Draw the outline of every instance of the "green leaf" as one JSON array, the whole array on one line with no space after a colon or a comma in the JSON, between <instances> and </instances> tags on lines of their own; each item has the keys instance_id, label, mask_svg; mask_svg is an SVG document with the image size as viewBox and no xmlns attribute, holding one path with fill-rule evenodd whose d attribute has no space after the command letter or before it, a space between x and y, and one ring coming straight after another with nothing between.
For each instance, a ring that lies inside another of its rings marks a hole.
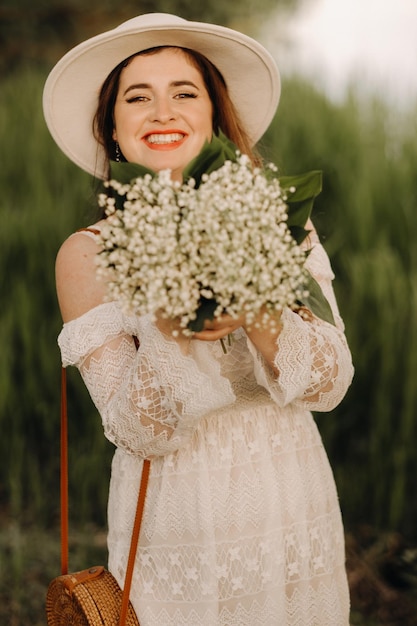
<instances>
[{"instance_id":1,"label":"green leaf","mask_svg":"<svg viewBox=\"0 0 417 626\"><path fill-rule=\"evenodd\" d=\"M291 235L298 245L300 245L305 239L308 235L310 231L306 229L301 226L295 225L289 225L289 228Z\"/></svg>"},{"instance_id":2,"label":"green leaf","mask_svg":"<svg viewBox=\"0 0 417 626\"><path fill-rule=\"evenodd\" d=\"M220 130L219 135L213 135L211 142L206 141L200 153L188 164L184 170L183 175L184 181L192 177L196 182L196 188L200 185L203 174L209 174L218 169L224 164L226 160L236 161L237 155L237 148Z\"/></svg>"},{"instance_id":3,"label":"green leaf","mask_svg":"<svg viewBox=\"0 0 417 626\"><path fill-rule=\"evenodd\" d=\"M314 170L309 172L298 175L279 177L280 183L283 190L290 194L288 200L291 202L297 202L316 197L322 191L322 172L319 170ZM289 191L291 187L295 187L295 191Z\"/></svg>"},{"instance_id":4,"label":"green leaf","mask_svg":"<svg viewBox=\"0 0 417 626\"><path fill-rule=\"evenodd\" d=\"M134 179L145 176L146 174L150 174L151 176L155 176L155 172L139 164L130 162L116 162L112 161L110 165L111 173L111 179L115 180L123 184L129 183Z\"/></svg>"},{"instance_id":5,"label":"green leaf","mask_svg":"<svg viewBox=\"0 0 417 626\"><path fill-rule=\"evenodd\" d=\"M321 319L331 324L335 325L335 322L332 310L328 301L324 295L320 286L316 280L309 274L306 286L306 290L308 291L308 295L300 299L299 302L310 310L315 315Z\"/></svg>"},{"instance_id":6,"label":"green leaf","mask_svg":"<svg viewBox=\"0 0 417 626\"><path fill-rule=\"evenodd\" d=\"M280 177L280 181L281 187L287 196L288 214L288 226L304 226L310 217L312 210L315 197L322 191L322 171L312 171L301 175ZM295 187L295 191L290 190Z\"/></svg>"}]
</instances>

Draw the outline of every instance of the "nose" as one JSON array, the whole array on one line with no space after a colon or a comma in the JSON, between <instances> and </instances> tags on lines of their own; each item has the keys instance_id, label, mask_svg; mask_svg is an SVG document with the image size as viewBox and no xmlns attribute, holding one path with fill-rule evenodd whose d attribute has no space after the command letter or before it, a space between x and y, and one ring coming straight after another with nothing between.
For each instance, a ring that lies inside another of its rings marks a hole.
<instances>
[{"instance_id":1,"label":"nose","mask_svg":"<svg viewBox=\"0 0 417 626\"><path fill-rule=\"evenodd\" d=\"M154 122L166 123L176 118L174 104L169 98L165 97L159 97L154 99L154 105L151 114L151 121Z\"/></svg>"}]
</instances>

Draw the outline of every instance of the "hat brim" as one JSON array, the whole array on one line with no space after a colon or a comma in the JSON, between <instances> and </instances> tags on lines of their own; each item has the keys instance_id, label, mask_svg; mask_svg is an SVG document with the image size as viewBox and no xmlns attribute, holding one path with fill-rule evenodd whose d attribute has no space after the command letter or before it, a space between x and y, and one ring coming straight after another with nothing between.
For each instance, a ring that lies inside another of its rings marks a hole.
<instances>
[{"instance_id":1,"label":"hat brim","mask_svg":"<svg viewBox=\"0 0 417 626\"><path fill-rule=\"evenodd\" d=\"M94 137L92 128L100 90L105 79L118 64L135 53L157 46L176 46L196 50L210 60L222 74L226 82L229 94L252 143L256 143L264 133L271 122L279 102L280 92L280 78L276 63L268 52L256 40L231 29L215 25L188 21L165 14L148 14L128 21L115 29L96 36L80 44L71 50L58 62L49 75L44 88L43 101L45 119L52 136L63 152L75 163L83 169L98 178L106 178L106 161L103 148Z\"/></svg>"}]
</instances>

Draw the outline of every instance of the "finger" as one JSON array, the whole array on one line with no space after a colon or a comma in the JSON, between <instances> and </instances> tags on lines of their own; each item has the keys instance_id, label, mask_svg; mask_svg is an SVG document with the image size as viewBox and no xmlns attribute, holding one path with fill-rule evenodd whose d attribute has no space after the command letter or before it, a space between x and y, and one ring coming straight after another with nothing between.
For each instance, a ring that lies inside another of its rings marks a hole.
<instances>
[{"instance_id":1,"label":"finger","mask_svg":"<svg viewBox=\"0 0 417 626\"><path fill-rule=\"evenodd\" d=\"M192 338L204 341L215 341L224 337L233 332L234 328L232 326L228 326L224 328L211 330L207 329L199 332L194 334Z\"/></svg>"},{"instance_id":2,"label":"finger","mask_svg":"<svg viewBox=\"0 0 417 626\"><path fill-rule=\"evenodd\" d=\"M229 328L235 329L239 327L243 324L243 318L239 318L233 317L229 315L223 315L219 317L211 320L205 320L204 326L204 330L219 330L225 328L231 329Z\"/></svg>"}]
</instances>

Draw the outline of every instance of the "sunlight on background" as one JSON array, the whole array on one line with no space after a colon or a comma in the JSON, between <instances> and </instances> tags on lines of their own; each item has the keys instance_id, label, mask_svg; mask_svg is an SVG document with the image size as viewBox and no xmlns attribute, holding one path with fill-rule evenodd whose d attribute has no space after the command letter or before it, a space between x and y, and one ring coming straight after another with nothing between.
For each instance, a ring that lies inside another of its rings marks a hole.
<instances>
[{"instance_id":1,"label":"sunlight on background","mask_svg":"<svg viewBox=\"0 0 417 626\"><path fill-rule=\"evenodd\" d=\"M417 97L417 0L308 0L298 13L284 17L280 14L266 26L263 33L263 41L270 48L277 59L283 74L297 73L316 80L334 98L343 97L348 86L353 83L366 91L370 89L382 94L392 103L401 105L406 104Z\"/></svg>"}]
</instances>

